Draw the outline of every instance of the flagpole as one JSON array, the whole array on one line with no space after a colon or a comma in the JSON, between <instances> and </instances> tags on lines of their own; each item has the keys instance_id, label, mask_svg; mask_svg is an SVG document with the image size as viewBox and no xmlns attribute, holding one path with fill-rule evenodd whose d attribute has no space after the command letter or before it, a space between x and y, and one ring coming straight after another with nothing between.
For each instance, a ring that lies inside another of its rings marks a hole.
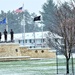
<instances>
[{"instance_id":1,"label":"flagpole","mask_svg":"<svg viewBox=\"0 0 75 75\"><path fill-rule=\"evenodd\" d=\"M43 23L42 25L42 49L43 47Z\"/></svg>"},{"instance_id":2,"label":"flagpole","mask_svg":"<svg viewBox=\"0 0 75 75\"><path fill-rule=\"evenodd\" d=\"M34 23L34 33L33 31L34 37L34 46L36 49L36 45L35 34L35 20Z\"/></svg>"},{"instance_id":3,"label":"flagpole","mask_svg":"<svg viewBox=\"0 0 75 75\"><path fill-rule=\"evenodd\" d=\"M5 28L8 33L8 23L7 16L7 12L5 16L6 18L6 27Z\"/></svg>"},{"instance_id":4,"label":"flagpole","mask_svg":"<svg viewBox=\"0 0 75 75\"><path fill-rule=\"evenodd\" d=\"M7 15L6 18L6 30L8 33L8 26Z\"/></svg>"},{"instance_id":5,"label":"flagpole","mask_svg":"<svg viewBox=\"0 0 75 75\"><path fill-rule=\"evenodd\" d=\"M23 13L24 25L24 47L25 45L25 17L24 13Z\"/></svg>"},{"instance_id":6,"label":"flagpole","mask_svg":"<svg viewBox=\"0 0 75 75\"><path fill-rule=\"evenodd\" d=\"M23 13L23 17L22 19L23 25L22 23L23 27L23 44L25 47L25 17L24 12ZM24 2L23 4L22 8L23 6L23 11L24 11Z\"/></svg>"},{"instance_id":7,"label":"flagpole","mask_svg":"<svg viewBox=\"0 0 75 75\"><path fill-rule=\"evenodd\" d=\"M36 44L35 35L36 37L35 32L35 28L36 24L35 26L35 21L41 20L40 19L41 16L37 16L36 18L35 16L33 22L34 20L34 35L35 47L36 49Z\"/></svg>"},{"instance_id":8,"label":"flagpole","mask_svg":"<svg viewBox=\"0 0 75 75\"><path fill-rule=\"evenodd\" d=\"M22 29L23 29L22 34L23 41L23 45L25 45L25 16L23 12L23 17L21 21Z\"/></svg>"},{"instance_id":9,"label":"flagpole","mask_svg":"<svg viewBox=\"0 0 75 75\"><path fill-rule=\"evenodd\" d=\"M25 45L25 23L26 25L25 20L25 16L23 11L23 16L24 22L24 47ZM22 8L23 6L23 10L24 10L24 2Z\"/></svg>"}]
</instances>

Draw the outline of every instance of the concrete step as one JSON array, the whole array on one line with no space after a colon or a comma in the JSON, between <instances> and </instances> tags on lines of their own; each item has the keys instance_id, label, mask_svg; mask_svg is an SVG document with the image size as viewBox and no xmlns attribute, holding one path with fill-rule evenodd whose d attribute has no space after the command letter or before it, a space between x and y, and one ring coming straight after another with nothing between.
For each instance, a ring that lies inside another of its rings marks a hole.
<instances>
[{"instance_id":1,"label":"concrete step","mask_svg":"<svg viewBox=\"0 0 75 75\"><path fill-rule=\"evenodd\" d=\"M0 57L0 61L9 61L22 60L29 60L30 58L30 56L12 56L8 57Z\"/></svg>"}]
</instances>

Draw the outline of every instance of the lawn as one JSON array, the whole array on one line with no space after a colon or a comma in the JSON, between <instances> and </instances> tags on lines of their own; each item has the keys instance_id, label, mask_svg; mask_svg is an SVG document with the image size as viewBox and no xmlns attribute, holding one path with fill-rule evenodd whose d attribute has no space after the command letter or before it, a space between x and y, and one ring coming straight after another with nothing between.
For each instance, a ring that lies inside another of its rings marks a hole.
<instances>
[{"instance_id":1,"label":"lawn","mask_svg":"<svg viewBox=\"0 0 75 75\"><path fill-rule=\"evenodd\" d=\"M53 59L48 59L34 60L18 61L3 62L0 62L0 75L55 75L57 72L56 68L57 69L56 63L56 59L55 58ZM58 58L58 64L59 62L58 67L58 73L64 73L62 74L66 73L66 69L65 65L66 61L65 58ZM72 73L72 69L71 60L70 61L70 73ZM74 61L75 63L75 58Z\"/></svg>"}]
</instances>

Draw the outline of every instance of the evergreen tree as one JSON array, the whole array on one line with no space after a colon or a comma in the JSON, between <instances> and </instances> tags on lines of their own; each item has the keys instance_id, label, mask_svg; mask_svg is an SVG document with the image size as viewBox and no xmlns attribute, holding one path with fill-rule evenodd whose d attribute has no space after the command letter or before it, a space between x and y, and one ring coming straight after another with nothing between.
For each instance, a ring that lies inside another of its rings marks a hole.
<instances>
[{"instance_id":1,"label":"evergreen tree","mask_svg":"<svg viewBox=\"0 0 75 75\"><path fill-rule=\"evenodd\" d=\"M21 24L18 23L21 23L17 21L20 21L18 19L18 15L20 15L13 12L9 12L7 13L8 25L8 32L10 32L10 29L14 29L12 30L16 33L21 32L20 27L21 29Z\"/></svg>"},{"instance_id":2,"label":"evergreen tree","mask_svg":"<svg viewBox=\"0 0 75 75\"><path fill-rule=\"evenodd\" d=\"M34 27L35 27L35 31L39 31L39 28L37 24L35 24L33 20L35 15L37 15L35 13L31 13L31 15L26 9L24 13L25 15L25 31L28 32L33 32L34 31Z\"/></svg>"},{"instance_id":3,"label":"evergreen tree","mask_svg":"<svg viewBox=\"0 0 75 75\"><path fill-rule=\"evenodd\" d=\"M55 15L56 11L56 7L54 3L53 4L53 0L48 0L46 4L45 2L43 6L43 10L44 11L40 12L42 16L43 22L43 23L45 26L44 25L44 30L49 30L53 29L53 28L56 23L56 16Z\"/></svg>"},{"instance_id":4,"label":"evergreen tree","mask_svg":"<svg viewBox=\"0 0 75 75\"><path fill-rule=\"evenodd\" d=\"M31 15L26 9L25 12L19 13L15 13L14 11L12 12L8 11L6 14L4 11L1 11L0 17L0 21L4 19L6 17L7 17L8 25L8 33L10 33L10 30L13 29L14 33L20 33L24 32L24 28L21 24L22 18L23 20L23 14L25 17L25 31L28 32L33 32L34 30L34 26L37 27L35 29L37 31L39 31L39 28L37 24L36 25L36 26L34 24L34 20L33 22L34 17L36 14L35 13L31 13ZM2 24L1 26L0 24L0 30L3 34L5 27L6 29L6 24Z\"/></svg>"},{"instance_id":5,"label":"evergreen tree","mask_svg":"<svg viewBox=\"0 0 75 75\"><path fill-rule=\"evenodd\" d=\"M6 13L5 12L1 10L0 19L1 22L6 16ZM6 25L4 24L0 24L0 32L3 33L5 28L6 28Z\"/></svg>"}]
</instances>

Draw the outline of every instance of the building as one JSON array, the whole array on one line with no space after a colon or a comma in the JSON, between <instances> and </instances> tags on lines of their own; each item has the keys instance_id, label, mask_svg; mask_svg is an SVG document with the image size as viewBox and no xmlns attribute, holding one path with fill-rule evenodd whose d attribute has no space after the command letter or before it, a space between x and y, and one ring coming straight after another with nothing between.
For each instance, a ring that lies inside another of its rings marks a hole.
<instances>
[{"instance_id":1,"label":"building","mask_svg":"<svg viewBox=\"0 0 75 75\"><path fill-rule=\"evenodd\" d=\"M25 33L20 33L14 34L14 41L15 43L19 43L21 46L25 46L29 48L35 48L48 47L46 43L46 39L45 41L46 37L46 34L49 32L47 31L43 32L34 32L36 33L32 32L31 33L27 33L23 34ZM8 34L7 39L7 41L10 41L10 34ZM3 43L4 39L4 35L2 35L2 38L1 40ZM25 39L25 40L24 41L24 39Z\"/></svg>"},{"instance_id":2,"label":"building","mask_svg":"<svg viewBox=\"0 0 75 75\"><path fill-rule=\"evenodd\" d=\"M14 34L14 38L15 42L21 44L19 45L23 45L29 48L39 48L44 47L42 48L47 47L48 47L46 43L46 36L48 32L49 31L44 31L46 32L41 33L43 32L37 32L33 33L35 32L29 33L24 33L26 34L22 33L18 34ZM24 39L25 39L25 40L24 41Z\"/></svg>"},{"instance_id":3,"label":"building","mask_svg":"<svg viewBox=\"0 0 75 75\"><path fill-rule=\"evenodd\" d=\"M20 44L21 46L25 46L29 48L48 48L47 41L47 36L49 32L50 31L46 31L42 32L34 32L36 33L32 32L31 33L27 33L23 34L25 33L20 33L14 34L14 42ZM50 37L54 39L55 40L59 38L59 36L57 34L56 37L54 37L51 35ZM9 42L10 40L10 34L8 34L7 39ZM4 35L2 35L2 37L1 41L4 41Z\"/></svg>"}]
</instances>

